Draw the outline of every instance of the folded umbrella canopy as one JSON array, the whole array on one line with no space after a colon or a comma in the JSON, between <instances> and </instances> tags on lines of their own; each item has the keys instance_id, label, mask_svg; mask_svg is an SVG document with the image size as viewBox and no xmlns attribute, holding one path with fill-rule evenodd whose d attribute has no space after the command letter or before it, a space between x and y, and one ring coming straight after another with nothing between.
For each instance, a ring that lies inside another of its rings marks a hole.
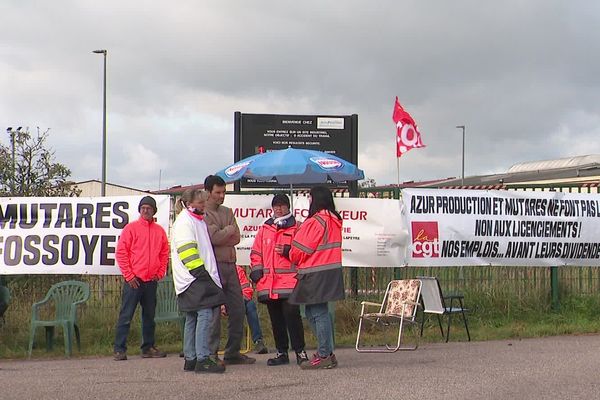
<instances>
[{"instance_id":1,"label":"folded umbrella canopy","mask_svg":"<svg viewBox=\"0 0 600 400\"><path fill-rule=\"evenodd\" d=\"M241 179L242 177L259 181L269 181L274 179L280 184L284 185L325 183L329 180L336 182L351 181L364 179L364 172L355 165L345 160L330 154L314 150L300 149L290 147L286 149L257 154L239 161L216 173L228 183Z\"/></svg>"}]
</instances>

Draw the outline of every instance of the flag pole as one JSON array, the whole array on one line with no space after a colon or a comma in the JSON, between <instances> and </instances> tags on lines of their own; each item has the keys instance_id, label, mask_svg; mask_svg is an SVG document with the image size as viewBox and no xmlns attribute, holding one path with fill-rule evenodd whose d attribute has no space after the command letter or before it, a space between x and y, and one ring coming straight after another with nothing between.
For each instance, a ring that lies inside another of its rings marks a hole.
<instances>
[{"instance_id":1,"label":"flag pole","mask_svg":"<svg viewBox=\"0 0 600 400\"><path fill-rule=\"evenodd\" d=\"M400 186L400 175L399 162L400 158L398 156L397 158L397 183L398 189Z\"/></svg>"}]
</instances>

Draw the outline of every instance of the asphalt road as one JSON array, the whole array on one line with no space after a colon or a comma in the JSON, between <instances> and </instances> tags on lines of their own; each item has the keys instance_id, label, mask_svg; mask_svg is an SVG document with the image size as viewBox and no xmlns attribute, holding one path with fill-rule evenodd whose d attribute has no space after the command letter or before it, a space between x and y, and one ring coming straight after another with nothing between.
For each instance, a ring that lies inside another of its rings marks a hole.
<instances>
[{"instance_id":1,"label":"asphalt road","mask_svg":"<svg viewBox=\"0 0 600 400\"><path fill-rule=\"evenodd\" d=\"M196 374L182 371L183 360L174 353L163 359L143 359L130 353L128 361L116 362L109 357L48 360L0 360L0 399L200 399L205 400L228 399L388 399L596 399L600 398L600 335L590 335L504 341L422 344L417 350L385 354L359 354L353 349L338 349L336 353L339 363L338 368L330 370L302 371L295 365L266 367L266 359L273 355L258 355L256 364L247 366L229 366L223 375Z\"/></svg>"}]
</instances>

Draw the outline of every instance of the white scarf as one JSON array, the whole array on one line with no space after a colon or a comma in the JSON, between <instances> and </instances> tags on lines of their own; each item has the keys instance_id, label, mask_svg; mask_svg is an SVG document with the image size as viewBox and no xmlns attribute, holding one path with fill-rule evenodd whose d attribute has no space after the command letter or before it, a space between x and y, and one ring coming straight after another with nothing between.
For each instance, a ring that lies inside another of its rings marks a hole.
<instances>
[{"instance_id":1,"label":"white scarf","mask_svg":"<svg viewBox=\"0 0 600 400\"><path fill-rule=\"evenodd\" d=\"M275 217L273 221L275 225L279 226L283 226L288 218L290 218L292 215L291 211L287 214L281 217L276 218Z\"/></svg>"}]
</instances>

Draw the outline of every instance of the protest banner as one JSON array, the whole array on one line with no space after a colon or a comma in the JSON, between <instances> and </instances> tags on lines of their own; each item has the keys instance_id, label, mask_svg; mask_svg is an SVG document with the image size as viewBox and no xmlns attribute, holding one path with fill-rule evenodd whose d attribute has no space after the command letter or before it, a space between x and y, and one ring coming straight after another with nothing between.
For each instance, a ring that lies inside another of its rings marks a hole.
<instances>
[{"instance_id":1,"label":"protest banner","mask_svg":"<svg viewBox=\"0 0 600 400\"><path fill-rule=\"evenodd\" d=\"M384 199L344 198L335 198L336 209L343 218L342 252L344 266L376 267L390 267L399 266L401 261L399 243L406 240L407 232L402 226L401 215L398 209L398 200ZM225 205L232 208L241 232L241 243L236 247L238 264L243 265L249 265L249 255L256 234L261 225L272 215L271 203L272 195L260 195L249 196L241 195L227 195ZM294 216L300 221L304 221L308 215L309 202L307 197L293 197Z\"/></svg>"},{"instance_id":2,"label":"protest banner","mask_svg":"<svg viewBox=\"0 0 600 400\"><path fill-rule=\"evenodd\" d=\"M139 218L138 205L143 195L133 196L99 197L87 198L63 197L0 198L0 274L100 274L117 275L121 272L115 262L115 254L118 237L126 224ZM155 195L158 211L154 218L168 233L170 204L169 196Z\"/></svg>"},{"instance_id":3,"label":"protest banner","mask_svg":"<svg viewBox=\"0 0 600 400\"><path fill-rule=\"evenodd\" d=\"M406 250L406 264L412 266L451 266L474 265L523 266L600 266L600 195L596 194L552 192L412 189L404 189L402 195L404 219L409 232L410 243Z\"/></svg>"}]
</instances>

